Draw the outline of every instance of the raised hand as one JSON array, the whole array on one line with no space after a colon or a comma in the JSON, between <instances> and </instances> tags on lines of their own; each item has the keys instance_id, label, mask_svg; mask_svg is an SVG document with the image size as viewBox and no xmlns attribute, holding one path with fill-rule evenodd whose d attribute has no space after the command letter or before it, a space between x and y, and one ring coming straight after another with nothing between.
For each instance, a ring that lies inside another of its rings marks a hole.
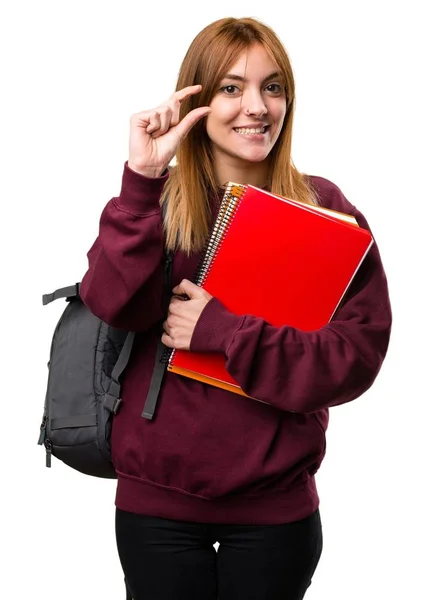
<instances>
[{"instance_id":1,"label":"raised hand","mask_svg":"<svg viewBox=\"0 0 444 600\"><path fill-rule=\"evenodd\" d=\"M134 171L148 177L159 177L176 153L179 145L194 125L202 118L208 115L212 110L207 106L200 107L191 111L179 122L179 112L181 103L192 95L201 92L201 85L195 85L186 87L176 92L163 104L154 109L134 114L130 121L130 133L128 166Z\"/></svg>"}]
</instances>

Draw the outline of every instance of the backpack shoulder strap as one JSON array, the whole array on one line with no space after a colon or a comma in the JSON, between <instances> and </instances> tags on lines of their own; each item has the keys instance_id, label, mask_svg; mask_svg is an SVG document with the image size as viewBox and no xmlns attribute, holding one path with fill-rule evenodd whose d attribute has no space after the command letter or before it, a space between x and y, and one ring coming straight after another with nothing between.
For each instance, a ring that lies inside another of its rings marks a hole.
<instances>
[{"instance_id":1,"label":"backpack shoulder strap","mask_svg":"<svg viewBox=\"0 0 444 600\"><path fill-rule=\"evenodd\" d=\"M80 283L76 283L76 284L55 290L52 294L44 294L42 297L42 301L43 305L47 305L55 300L62 298L70 299L71 298L80 297Z\"/></svg>"},{"instance_id":2,"label":"backpack shoulder strap","mask_svg":"<svg viewBox=\"0 0 444 600\"><path fill-rule=\"evenodd\" d=\"M148 392L142 413L142 417L151 420L153 419L160 389L166 369L168 361L166 358L170 353L170 349L165 346L159 338L157 343L154 368ZM171 291L172 287L171 276L173 255L171 251L166 251L165 256L164 270L165 286L164 304L165 314L167 312L172 293Z\"/></svg>"},{"instance_id":3,"label":"backpack shoulder strap","mask_svg":"<svg viewBox=\"0 0 444 600\"><path fill-rule=\"evenodd\" d=\"M120 393L121 389L121 385L120 378L124 371L129 361L135 337L135 332L129 332L126 337L124 344L120 352L111 374L111 382L110 387L105 397L104 406L106 408L112 413L116 414L119 408L121 401Z\"/></svg>"}]
</instances>

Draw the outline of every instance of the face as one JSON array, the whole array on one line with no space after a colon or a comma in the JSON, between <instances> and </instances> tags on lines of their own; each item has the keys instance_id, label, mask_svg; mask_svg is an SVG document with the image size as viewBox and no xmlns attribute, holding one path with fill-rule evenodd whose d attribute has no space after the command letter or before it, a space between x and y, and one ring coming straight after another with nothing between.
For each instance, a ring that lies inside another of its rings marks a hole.
<instances>
[{"instance_id":1,"label":"face","mask_svg":"<svg viewBox=\"0 0 444 600\"><path fill-rule=\"evenodd\" d=\"M231 164L239 168L243 163L246 167L265 161L279 136L286 113L286 98L282 76L275 62L260 44L254 44L244 52L228 71L220 82L216 93L210 104L212 111L207 118L206 126L217 168L220 163Z\"/></svg>"}]
</instances>

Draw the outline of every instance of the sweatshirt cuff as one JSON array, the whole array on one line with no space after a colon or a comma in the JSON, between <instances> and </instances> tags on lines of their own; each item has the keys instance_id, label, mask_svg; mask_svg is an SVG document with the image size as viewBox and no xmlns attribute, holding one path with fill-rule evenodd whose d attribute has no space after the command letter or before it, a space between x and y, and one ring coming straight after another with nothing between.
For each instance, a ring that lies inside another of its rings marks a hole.
<instances>
[{"instance_id":1,"label":"sweatshirt cuff","mask_svg":"<svg viewBox=\"0 0 444 600\"><path fill-rule=\"evenodd\" d=\"M127 162L125 162L123 174L121 191L119 197L115 199L115 204L120 208L129 212L135 216L145 216L159 210L159 200L168 177L168 171L158 178L149 178L139 174L130 169Z\"/></svg>"},{"instance_id":2,"label":"sweatshirt cuff","mask_svg":"<svg viewBox=\"0 0 444 600\"><path fill-rule=\"evenodd\" d=\"M242 324L244 317L236 315L227 310L219 300L213 297L207 304L203 310L196 324L190 343L190 350L193 352L227 352L235 333Z\"/></svg>"}]
</instances>

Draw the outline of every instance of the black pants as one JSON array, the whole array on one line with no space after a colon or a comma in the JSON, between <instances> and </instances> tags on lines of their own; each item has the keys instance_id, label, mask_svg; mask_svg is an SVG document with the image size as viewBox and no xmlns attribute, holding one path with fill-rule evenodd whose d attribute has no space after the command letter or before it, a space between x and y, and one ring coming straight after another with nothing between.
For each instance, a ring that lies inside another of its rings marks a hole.
<instances>
[{"instance_id":1,"label":"black pants","mask_svg":"<svg viewBox=\"0 0 444 600\"><path fill-rule=\"evenodd\" d=\"M182 522L144 516L116 510L116 533L119 556L133 600L302 600L310 583L322 552L322 530L319 511L303 520L287 524L262 526L205 524ZM217 541L220 545L216 553L214 545Z\"/></svg>"}]
</instances>

